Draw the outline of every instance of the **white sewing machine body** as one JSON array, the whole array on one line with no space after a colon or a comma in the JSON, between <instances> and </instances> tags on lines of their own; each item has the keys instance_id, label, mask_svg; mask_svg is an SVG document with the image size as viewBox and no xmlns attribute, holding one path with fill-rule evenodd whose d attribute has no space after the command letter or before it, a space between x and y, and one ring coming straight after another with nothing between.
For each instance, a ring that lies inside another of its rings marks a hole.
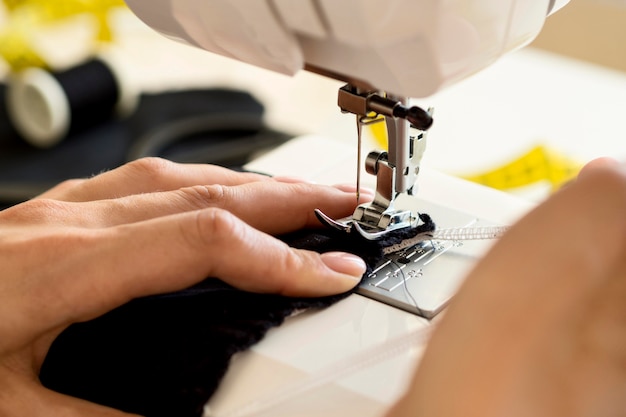
<instances>
[{"instance_id":1,"label":"white sewing machine body","mask_svg":"<svg viewBox=\"0 0 626 417\"><path fill-rule=\"evenodd\" d=\"M408 97L426 97L446 86L479 71L504 54L528 43L539 33L547 16L565 5L569 0L392 0L383 2L370 0L126 0L131 9L150 26L170 38L257 66L290 75L304 68L335 77L355 85Z\"/></svg>"},{"instance_id":2,"label":"white sewing machine body","mask_svg":"<svg viewBox=\"0 0 626 417\"><path fill-rule=\"evenodd\" d=\"M365 159L366 172L377 177L374 201L358 206L349 220L339 223L319 212L318 217L329 227L355 229L366 238L375 240L394 230L419 225L419 216L414 210L397 208L396 199L405 194L412 195L419 171L426 140L426 131L433 125L432 108L427 111L410 104L408 97L424 97L487 66L504 54L528 43L539 33L546 17L569 0L446 0L391 0L382 5L376 0L335 1L331 0L247 0L234 2L226 0L191 0L147 2L143 0L129 0L129 6L144 20L166 36L192 44L213 52L261 67L292 75L303 68L348 82L338 92L338 104L342 112L356 114L360 150L362 125L371 121L372 114L383 116L387 127L388 149L371 151ZM360 170L357 170L357 188L360 184Z\"/></svg>"}]
</instances>

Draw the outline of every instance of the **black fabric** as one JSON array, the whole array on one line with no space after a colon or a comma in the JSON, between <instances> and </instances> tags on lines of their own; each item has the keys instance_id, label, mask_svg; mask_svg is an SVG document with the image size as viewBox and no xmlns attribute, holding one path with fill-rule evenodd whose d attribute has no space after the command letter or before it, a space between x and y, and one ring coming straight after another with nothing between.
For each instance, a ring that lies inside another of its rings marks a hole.
<instances>
[{"instance_id":1,"label":"black fabric","mask_svg":"<svg viewBox=\"0 0 626 417\"><path fill-rule=\"evenodd\" d=\"M38 194L66 179L88 177L119 166L133 159L132 150L139 140L149 143L155 134L172 125L185 126L187 120L195 121L199 118L210 120L227 117L233 122L228 125L203 124L200 131L184 130L184 137L168 137L167 146L146 148L153 153L140 156L160 156L179 162L203 162L232 167L245 164L252 155L259 150L273 147L287 140L291 136L265 128L263 122L264 106L247 92L225 89L175 91L141 95L137 111L127 119L110 119L105 123L95 124L89 129L76 132L52 149L41 149L33 148L22 140L10 123L5 105L5 87L0 84L0 208L21 202ZM189 155L195 155L196 160L189 160ZM246 124L236 122L245 119Z\"/></svg>"},{"instance_id":2,"label":"black fabric","mask_svg":"<svg viewBox=\"0 0 626 417\"><path fill-rule=\"evenodd\" d=\"M150 417L199 417L202 413L202 407L214 392L227 369L232 355L248 348L261 339L269 328L279 325L296 310L329 306L351 293L321 298L291 298L273 295L254 294L237 290L216 279L208 279L198 285L180 292L137 299L101 317L86 323L75 324L60 335L51 348L41 370L40 379L45 386L57 391L130 412ZM414 229L394 231L381 241L367 241L355 233L345 234L331 230L296 232L283 238L291 246L323 252L340 250L357 254L364 258L370 270L383 258L382 249L422 232L433 230L435 226L428 215L421 215L422 225Z\"/></svg>"}]
</instances>

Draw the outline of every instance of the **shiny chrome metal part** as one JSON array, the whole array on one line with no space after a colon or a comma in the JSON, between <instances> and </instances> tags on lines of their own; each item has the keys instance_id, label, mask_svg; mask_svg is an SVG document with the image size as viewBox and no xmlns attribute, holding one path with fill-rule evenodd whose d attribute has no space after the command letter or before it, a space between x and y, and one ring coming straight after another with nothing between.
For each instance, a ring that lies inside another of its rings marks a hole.
<instances>
[{"instance_id":1,"label":"shiny chrome metal part","mask_svg":"<svg viewBox=\"0 0 626 417\"><path fill-rule=\"evenodd\" d=\"M410 223L396 223L383 230L373 228L366 224L356 221L352 217L339 220L335 220L331 218L318 209L314 210L316 216L321 223L327 227L342 232L349 233L353 228L363 237L368 240L376 240L382 238L387 233L393 230L406 227L414 227L418 225L420 221L418 216Z\"/></svg>"},{"instance_id":2,"label":"shiny chrome metal part","mask_svg":"<svg viewBox=\"0 0 626 417\"><path fill-rule=\"evenodd\" d=\"M414 226L417 222L417 216L409 210L399 210L393 205L398 195L404 193L411 194L419 173L420 164L426 145L426 132L432 124L432 109L425 111L415 106L409 107L407 98L387 96L381 93L369 91L362 91L348 84L339 90L338 103L343 112L357 114L357 131L360 149L360 133L362 124L367 124L375 119L371 115L384 115L388 136L388 151L373 151L366 157L365 168L368 173L376 176L376 191L374 201L359 205L353 213L352 220L357 225L357 230L365 237L372 240L379 238L387 232L395 229ZM357 167L357 190L360 186L360 167Z\"/></svg>"}]
</instances>

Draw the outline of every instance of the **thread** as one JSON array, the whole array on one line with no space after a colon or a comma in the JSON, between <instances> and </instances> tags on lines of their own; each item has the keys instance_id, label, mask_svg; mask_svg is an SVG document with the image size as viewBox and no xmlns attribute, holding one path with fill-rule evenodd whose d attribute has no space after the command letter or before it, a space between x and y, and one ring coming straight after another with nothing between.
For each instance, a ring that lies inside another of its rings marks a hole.
<instances>
[{"instance_id":1,"label":"thread","mask_svg":"<svg viewBox=\"0 0 626 417\"><path fill-rule=\"evenodd\" d=\"M25 140L34 146L41 148L49 148L56 145L72 134L91 128L111 119L112 115L127 116L136 108L137 96L127 83L123 74L109 57L100 56L61 72L53 72L38 68L28 68L10 77L7 94L7 109L12 122L16 129Z\"/></svg>"},{"instance_id":2,"label":"thread","mask_svg":"<svg viewBox=\"0 0 626 417\"><path fill-rule=\"evenodd\" d=\"M480 227L467 227L439 229L432 231L420 233L413 237L407 239L383 249L383 254L388 255L410 247L414 246L423 241L436 240L461 241L468 240L478 240L497 239L503 236L508 230L508 226L482 226Z\"/></svg>"}]
</instances>

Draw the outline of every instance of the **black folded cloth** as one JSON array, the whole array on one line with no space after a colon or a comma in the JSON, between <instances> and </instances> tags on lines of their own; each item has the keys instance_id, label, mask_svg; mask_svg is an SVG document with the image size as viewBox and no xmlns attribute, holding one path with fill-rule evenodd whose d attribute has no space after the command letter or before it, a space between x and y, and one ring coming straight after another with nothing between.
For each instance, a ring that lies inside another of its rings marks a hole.
<instances>
[{"instance_id":1,"label":"black folded cloth","mask_svg":"<svg viewBox=\"0 0 626 417\"><path fill-rule=\"evenodd\" d=\"M64 180L72 178L86 178L121 165L142 156L160 156L174 161L208 163L237 168L246 163L260 150L270 149L288 140L292 135L266 127L263 120L264 105L247 92L221 88L169 91L141 95L137 109L132 115L124 119L111 118L106 121L74 133L55 147L48 149L34 148L23 141L11 124L5 104L5 87L0 84L0 209L27 200Z\"/></svg>"},{"instance_id":2,"label":"black folded cloth","mask_svg":"<svg viewBox=\"0 0 626 417\"><path fill-rule=\"evenodd\" d=\"M277 326L297 310L326 307L348 296L351 292L322 298L293 298L275 295L250 293L238 290L212 277L191 288L179 292L137 299L95 320L73 325L63 332L52 345L41 370L40 379L45 386L56 391L147 417L198 417L202 415L203 406L211 397L227 369L232 355L248 348L260 340L270 328ZM332 230L299 231L282 238L292 246L322 252L339 250L358 254L367 262L369 273L383 258L383 248L425 231L434 230L434 225L429 216L424 213L421 217L423 223L415 229L398 230L377 241L366 240L356 233L345 234Z\"/></svg>"}]
</instances>

